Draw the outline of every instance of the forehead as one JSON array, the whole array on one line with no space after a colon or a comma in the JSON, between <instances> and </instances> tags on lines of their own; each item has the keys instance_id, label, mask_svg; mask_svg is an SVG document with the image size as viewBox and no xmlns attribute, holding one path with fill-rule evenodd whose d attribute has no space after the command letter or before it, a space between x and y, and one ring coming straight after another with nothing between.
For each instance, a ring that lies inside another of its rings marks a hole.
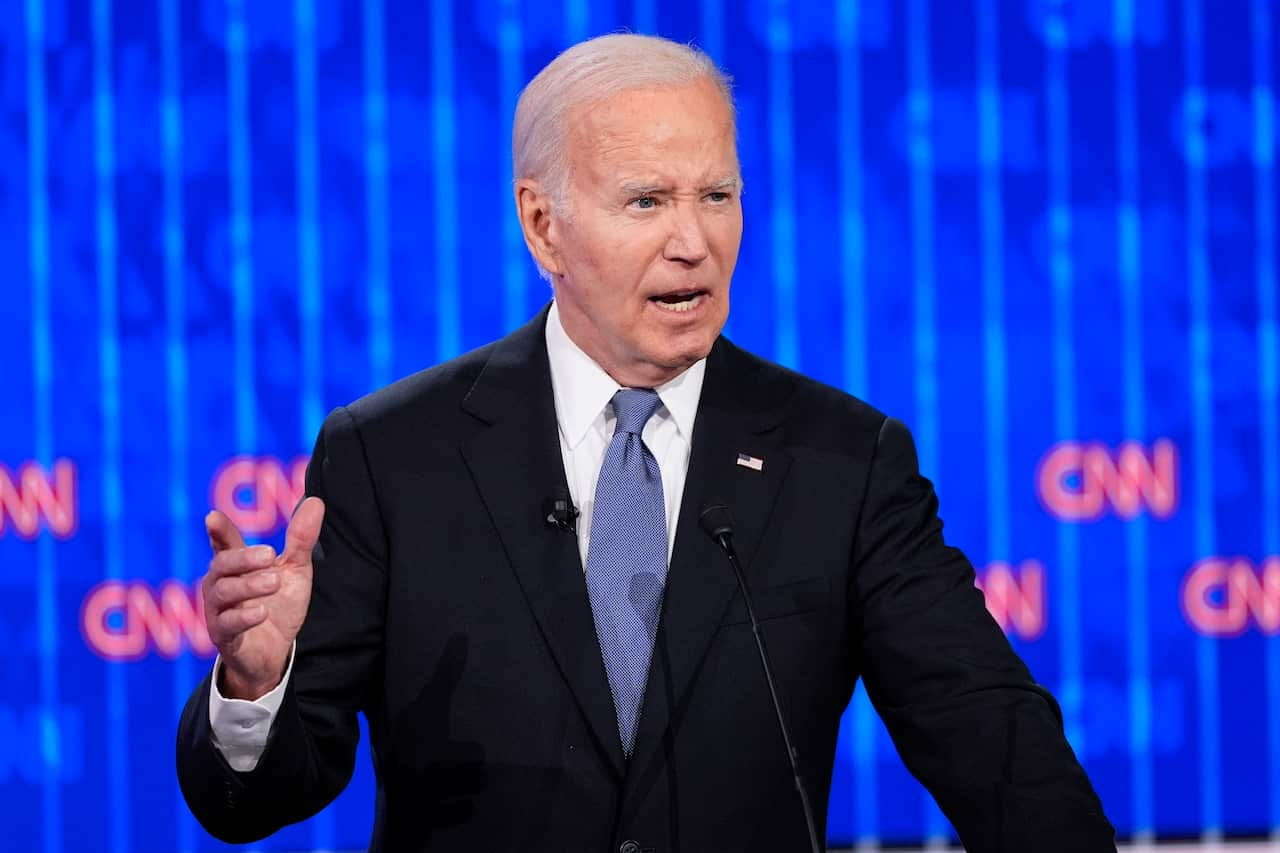
<instances>
[{"instance_id":1,"label":"forehead","mask_svg":"<svg viewBox=\"0 0 1280 853\"><path fill-rule=\"evenodd\" d=\"M700 79L684 86L628 89L606 99L584 104L570 112L569 156L576 170L587 170L598 177L627 176L619 173L659 171L679 175L728 170L736 173L737 165L734 117L722 93L710 80Z\"/></svg>"}]
</instances>

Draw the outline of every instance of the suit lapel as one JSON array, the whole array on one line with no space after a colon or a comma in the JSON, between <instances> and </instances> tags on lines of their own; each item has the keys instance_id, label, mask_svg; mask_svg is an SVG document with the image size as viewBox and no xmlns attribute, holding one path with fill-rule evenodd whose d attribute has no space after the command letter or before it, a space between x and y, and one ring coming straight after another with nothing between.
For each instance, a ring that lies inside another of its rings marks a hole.
<instances>
[{"instance_id":1,"label":"suit lapel","mask_svg":"<svg viewBox=\"0 0 1280 853\"><path fill-rule=\"evenodd\" d=\"M595 630L575 535L549 527L542 513L546 497L567 492L544 335L545 309L536 319L496 344L492 355L464 401L464 408L490 425L465 443L462 453L557 666L586 719L598 745L620 777L624 766L615 714Z\"/></svg>"},{"instance_id":2,"label":"suit lapel","mask_svg":"<svg viewBox=\"0 0 1280 853\"><path fill-rule=\"evenodd\" d=\"M708 501L721 499L729 506L735 522L735 547L749 581L754 553L790 464L779 425L792 384L781 372L761 370L761 363L721 338L710 354L694 430L690 459L664 601L637 738L629 775L637 779L685 698L724 612L736 592L736 582L722 550L698 527L699 514ZM737 464L739 452L764 461L760 471Z\"/></svg>"}]
</instances>

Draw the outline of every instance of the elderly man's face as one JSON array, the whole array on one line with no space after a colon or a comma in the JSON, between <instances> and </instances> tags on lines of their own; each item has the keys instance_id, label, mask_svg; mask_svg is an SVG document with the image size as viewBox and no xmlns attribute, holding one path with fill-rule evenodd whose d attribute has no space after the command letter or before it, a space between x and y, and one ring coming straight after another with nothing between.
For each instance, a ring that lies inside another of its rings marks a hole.
<instances>
[{"instance_id":1,"label":"elderly man's face","mask_svg":"<svg viewBox=\"0 0 1280 853\"><path fill-rule=\"evenodd\" d=\"M556 254L555 294L564 327L572 339L621 385L645 387L662 384L707 354L728 317L730 280L736 263L742 232L739 175L732 114L715 85L704 79L680 88L631 90L574 112L570 121L568 217L550 216L547 237Z\"/></svg>"}]
</instances>

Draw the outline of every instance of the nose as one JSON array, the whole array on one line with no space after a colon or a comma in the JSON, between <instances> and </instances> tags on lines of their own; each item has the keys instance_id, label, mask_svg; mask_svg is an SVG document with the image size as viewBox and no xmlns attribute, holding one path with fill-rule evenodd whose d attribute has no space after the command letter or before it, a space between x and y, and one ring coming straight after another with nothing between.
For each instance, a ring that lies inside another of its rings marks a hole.
<instances>
[{"instance_id":1,"label":"nose","mask_svg":"<svg viewBox=\"0 0 1280 853\"><path fill-rule=\"evenodd\" d=\"M674 205L671 231L664 249L664 259L695 267L708 257L709 251L703 222L695 204L682 203Z\"/></svg>"}]
</instances>

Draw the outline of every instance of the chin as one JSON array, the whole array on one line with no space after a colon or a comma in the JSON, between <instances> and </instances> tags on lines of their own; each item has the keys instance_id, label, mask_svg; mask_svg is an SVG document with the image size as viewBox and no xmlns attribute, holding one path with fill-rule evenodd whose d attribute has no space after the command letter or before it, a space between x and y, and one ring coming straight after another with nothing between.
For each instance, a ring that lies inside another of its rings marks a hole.
<instances>
[{"instance_id":1,"label":"chin","mask_svg":"<svg viewBox=\"0 0 1280 853\"><path fill-rule=\"evenodd\" d=\"M713 336L703 341L695 343L690 343L675 349L670 349L665 353L654 359L654 363L674 372L683 371L708 355L716 338Z\"/></svg>"}]
</instances>

